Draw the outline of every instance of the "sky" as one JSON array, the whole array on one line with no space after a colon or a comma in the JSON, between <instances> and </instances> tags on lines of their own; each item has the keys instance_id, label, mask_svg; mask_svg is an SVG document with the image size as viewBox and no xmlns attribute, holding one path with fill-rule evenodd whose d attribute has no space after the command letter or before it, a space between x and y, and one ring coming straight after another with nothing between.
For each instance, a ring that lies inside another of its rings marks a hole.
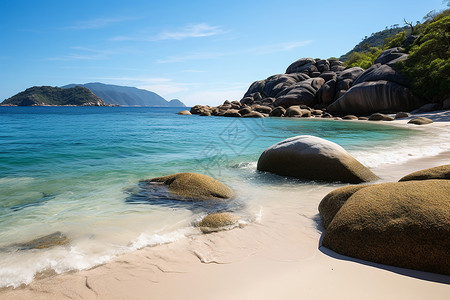
<instances>
[{"instance_id":1,"label":"sky","mask_svg":"<svg viewBox=\"0 0 450 300\"><path fill-rule=\"evenodd\" d=\"M403 19L414 22L420 21L429 11L446 9L449 1L436 0L356 1L303 1L299 0L267 1L263 0L192 1L126 1L80 0L74 1L0 0L0 102L32 86L61 86L73 83L79 84L93 82L132 86L156 92L168 100L178 98L188 106L199 104L217 105L225 100L240 100L253 81L264 79L273 74L284 73L288 65L302 57L322 58L337 57L349 51L366 36L395 24L403 25Z\"/></svg>"}]
</instances>

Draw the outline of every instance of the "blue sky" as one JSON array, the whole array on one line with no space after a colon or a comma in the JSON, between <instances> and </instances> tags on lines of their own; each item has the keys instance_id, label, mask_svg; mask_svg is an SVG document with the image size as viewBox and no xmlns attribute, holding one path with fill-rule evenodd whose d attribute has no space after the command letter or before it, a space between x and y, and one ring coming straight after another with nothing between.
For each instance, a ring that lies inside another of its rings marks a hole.
<instances>
[{"instance_id":1,"label":"blue sky","mask_svg":"<svg viewBox=\"0 0 450 300\"><path fill-rule=\"evenodd\" d=\"M438 0L356 1L290 1L232 1L94 1L42 1L0 0L0 102L29 87L43 85L60 86L72 83L98 82L139 87L153 91L168 99L178 98L188 105L201 104L219 104L226 99L239 100L252 82L284 71L290 63L302 57L325 58L343 55L363 38L390 25L403 23L403 17L410 21L421 21L423 16L432 10L445 9L447 1Z\"/></svg>"}]
</instances>

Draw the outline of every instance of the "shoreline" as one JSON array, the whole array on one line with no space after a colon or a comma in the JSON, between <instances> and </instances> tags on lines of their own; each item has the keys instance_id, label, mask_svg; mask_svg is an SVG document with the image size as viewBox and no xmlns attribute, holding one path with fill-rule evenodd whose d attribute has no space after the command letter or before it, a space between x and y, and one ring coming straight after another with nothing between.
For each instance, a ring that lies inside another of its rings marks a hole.
<instances>
[{"instance_id":1,"label":"shoreline","mask_svg":"<svg viewBox=\"0 0 450 300\"><path fill-rule=\"evenodd\" d=\"M393 298L422 299L430 294L436 299L444 299L450 292L450 276L417 271L377 264L343 256L320 246L321 232L320 219L317 214L317 206L323 196L336 187L329 186L309 191L317 201L316 211L299 211L273 203L269 209L265 210L262 219L241 228L211 234L190 236L171 243L145 248L116 257L111 261L88 270L76 271L60 274L42 274L27 286L0 289L0 299L60 299L66 297L77 299L139 299L146 298L171 299L257 299L295 299L300 297L324 299L329 298L366 299ZM394 181L411 172L448 163L450 159L450 150L431 157L412 158L400 164L384 165L374 169L381 182ZM446 111L445 117L437 116L440 120L425 127L449 127L450 112ZM403 119L380 124L404 126L408 119ZM298 197L298 191L283 191L283 195ZM276 201L275 197L266 201Z\"/></svg>"}]
</instances>

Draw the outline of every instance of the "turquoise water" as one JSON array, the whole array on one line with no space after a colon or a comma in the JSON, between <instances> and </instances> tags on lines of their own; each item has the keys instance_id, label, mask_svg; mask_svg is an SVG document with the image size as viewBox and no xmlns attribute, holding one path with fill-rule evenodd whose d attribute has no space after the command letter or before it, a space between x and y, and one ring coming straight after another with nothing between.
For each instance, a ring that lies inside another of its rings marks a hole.
<instances>
[{"instance_id":1,"label":"turquoise water","mask_svg":"<svg viewBox=\"0 0 450 300\"><path fill-rule=\"evenodd\" d=\"M252 189L270 189L275 185L307 185L311 183L278 178L256 172L256 162L260 154L268 147L286 138L306 134L318 136L338 143L362 162L370 167L376 167L381 164L406 160L410 156L432 155L442 150L428 147L412 147L406 144L422 138L430 132L363 122L338 122L330 120L268 118L262 119L243 119L176 115L178 108L69 107L0 107L0 286L15 286L30 282L35 274L50 269L60 272L76 269L85 269L107 261L116 255L146 246L169 242L191 234L198 234L198 229L192 226L210 208L153 204L135 200L140 191L138 183L141 179L181 172L197 172L212 176L226 183L238 191L238 199L230 209L238 211L250 222L254 219L261 204L250 197ZM46 250L17 251L11 245L61 230L70 240L70 245Z\"/></svg>"}]
</instances>

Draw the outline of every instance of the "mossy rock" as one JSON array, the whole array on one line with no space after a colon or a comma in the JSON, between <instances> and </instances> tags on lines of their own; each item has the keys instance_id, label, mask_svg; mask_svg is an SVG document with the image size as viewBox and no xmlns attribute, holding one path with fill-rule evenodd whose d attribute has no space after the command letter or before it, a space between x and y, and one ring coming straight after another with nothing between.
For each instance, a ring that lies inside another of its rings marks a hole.
<instances>
[{"instance_id":1,"label":"mossy rock","mask_svg":"<svg viewBox=\"0 0 450 300\"><path fill-rule=\"evenodd\" d=\"M199 224L200 229L204 233L208 233L232 229L238 225L239 217L235 215L230 213L223 212L221 213L216 213L208 215L202 219L202 220Z\"/></svg>"},{"instance_id":2,"label":"mossy rock","mask_svg":"<svg viewBox=\"0 0 450 300\"><path fill-rule=\"evenodd\" d=\"M421 170L407 175L401 178L399 181L423 180L438 179L445 179L449 180L450 178L450 164L446 164L448 165L444 165L427 169Z\"/></svg>"},{"instance_id":3,"label":"mossy rock","mask_svg":"<svg viewBox=\"0 0 450 300\"><path fill-rule=\"evenodd\" d=\"M322 240L323 246L331 249L340 254L378 263L412 269L450 275L450 257L448 253L450 246L450 180L426 180L424 181L412 181L376 184L365 187L352 194L336 214L328 226Z\"/></svg>"},{"instance_id":4,"label":"mossy rock","mask_svg":"<svg viewBox=\"0 0 450 300\"><path fill-rule=\"evenodd\" d=\"M14 246L19 248L19 250L43 249L50 248L56 246L63 246L69 243L69 239L62 233L58 231L51 234L37 238L27 242L21 243L14 245Z\"/></svg>"},{"instance_id":5,"label":"mossy rock","mask_svg":"<svg viewBox=\"0 0 450 300\"><path fill-rule=\"evenodd\" d=\"M319 212L322 217L322 226L326 229L336 214L345 203L349 197L362 188L366 187L368 185L348 185L350 186L345 186L341 188L334 190L326 195L321 201L319 205Z\"/></svg>"},{"instance_id":6,"label":"mossy rock","mask_svg":"<svg viewBox=\"0 0 450 300\"><path fill-rule=\"evenodd\" d=\"M194 173L179 173L171 175L144 180L141 182L158 182L167 185L169 192L188 199L193 200L225 199L233 198L234 193L232 189L215 179L206 175Z\"/></svg>"}]
</instances>

